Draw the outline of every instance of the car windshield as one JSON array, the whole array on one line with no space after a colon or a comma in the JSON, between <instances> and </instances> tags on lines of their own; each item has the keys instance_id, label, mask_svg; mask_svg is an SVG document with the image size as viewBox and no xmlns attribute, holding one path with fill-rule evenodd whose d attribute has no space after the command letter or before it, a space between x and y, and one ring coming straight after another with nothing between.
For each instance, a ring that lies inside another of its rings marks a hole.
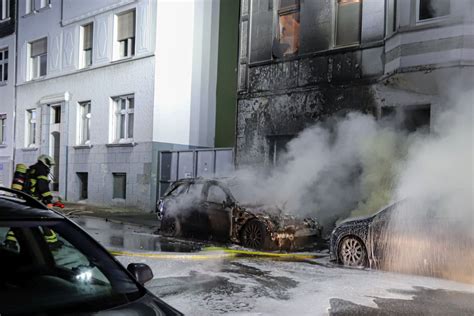
<instances>
[{"instance_id":1,"label":"car windshield","mask_svg":"<svg viewBox=\"0 0 474 316\"><path fill-rule=\"evenodd\" d=\"M0 314L29 314L41 311L41 312L66 314L72 312L93 312L118 306L134 300L143 295L142 291L117 262L110 256L79 228L64 220L32 221L0 221Z\"/></svg>"}]
</instances>

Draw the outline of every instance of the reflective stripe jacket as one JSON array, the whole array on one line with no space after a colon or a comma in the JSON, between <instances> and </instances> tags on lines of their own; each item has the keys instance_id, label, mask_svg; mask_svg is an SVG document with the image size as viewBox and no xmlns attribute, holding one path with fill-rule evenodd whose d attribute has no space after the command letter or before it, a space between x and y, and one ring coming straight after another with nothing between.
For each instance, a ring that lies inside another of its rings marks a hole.
<instances>
[{"instance_id":1,"label":"reflective stripe jacket","mask_svg":"<svg viewBox=\"0 0 474 316\"><path fill-rule=\"evenodd\" d=\"M38 162L31 166L28 171L29 175L28 177L29 185L28 185L31 195L42 201L43 203L47 204L51 203L52 199L52 194L50 191L48 174L49 176L49 168L42 163Z\"/></svg>"}]
</instances>

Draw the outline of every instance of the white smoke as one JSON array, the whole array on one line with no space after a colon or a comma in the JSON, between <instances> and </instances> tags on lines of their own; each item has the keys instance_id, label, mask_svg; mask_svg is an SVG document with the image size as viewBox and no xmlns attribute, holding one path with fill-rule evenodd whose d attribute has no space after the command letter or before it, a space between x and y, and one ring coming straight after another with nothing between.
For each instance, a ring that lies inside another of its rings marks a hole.
<instances>
[{"instance_id":1,"label":"white smoke","mask_svg":"<svg viewBox=\"0 0 474 316\"><path fill-rule=\"evenodd\" d=\"M431 135L424 137L418 137L410 148L406 163L398 179L395 195L398 199L409 198L392 215L388 232L382 240L385 250L385 259L382 265L389 270L437 276L461 281L474 283L474 191L473 182L474 176L473 163L474 133L473 124L474 120L473 109L474 91L466 93L457 93L456 97L434 121Z\"/></svg>"},{"instance_id":2,"label":"white smoke","mask_svg":"<svg viewBox=\"0 0 474 316\"><path fill-rule=\"evenodd\" d=\"M321 220L327 234L337 220L347 218L353 210L359 215L373 212L390 201L394 176L397 172L398 163L405 153L404 147L407 142L406 133L398 132L390 125L385 122L379 122L372 116L359 113L350 113L345 117L321 123L303 131L300 135L288 143L287 150L280 159L281 163L268 174L254 168L244 168L237 172L232 190L239 201L246 203L277 205L289 213L302 216L313 216Z\"/></svg>"}]
</instances>

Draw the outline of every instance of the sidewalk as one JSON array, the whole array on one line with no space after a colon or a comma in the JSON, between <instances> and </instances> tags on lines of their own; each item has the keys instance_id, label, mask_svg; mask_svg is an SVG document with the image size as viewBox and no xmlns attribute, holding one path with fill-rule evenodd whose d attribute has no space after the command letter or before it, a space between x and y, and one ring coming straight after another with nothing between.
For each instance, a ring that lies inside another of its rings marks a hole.
<instances>
[{"instance_id":1,"label":"sidewalk","mask_svg":"<svg viewBox=\"0 0 474 316\"><path fill-rule=\"evenodd\" d=\"M108 207L89 204L67 202L63 202L65 206L63 209L55 207L54 209L70 217L83 216L87 216L101 218L112 221L122 223L128 223L156 228L159 228L160 222L155 213L151 213L141 210L128 208L124 208L112 206Z\"/></svg>"}]
</instances>

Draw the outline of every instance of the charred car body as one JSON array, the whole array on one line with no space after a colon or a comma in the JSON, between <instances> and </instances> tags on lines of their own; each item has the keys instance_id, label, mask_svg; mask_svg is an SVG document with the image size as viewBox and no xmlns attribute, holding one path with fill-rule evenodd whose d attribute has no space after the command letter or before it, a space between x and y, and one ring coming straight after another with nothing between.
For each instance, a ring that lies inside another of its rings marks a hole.
<instances>
[{"instance_id":1,"label":"charred car body","mask_svg":"<svg viewBox=\"0 0 474 316\"><path fill-rule=\"evenodd\" d=\"M220 181L208 179L185 179L178 181L171 185L157 205L158 216L161 220L161 234L165 236L194 238L204 240L213 240L221 242L232 242L249 248L271 250L277 249L290 251L302 248L317 241L321 235L321 227L316 220L311 218L300 219L284 214L278 207L256 206L246 207L239 205L227 186Z\"/></svg>"}]
</instances>

